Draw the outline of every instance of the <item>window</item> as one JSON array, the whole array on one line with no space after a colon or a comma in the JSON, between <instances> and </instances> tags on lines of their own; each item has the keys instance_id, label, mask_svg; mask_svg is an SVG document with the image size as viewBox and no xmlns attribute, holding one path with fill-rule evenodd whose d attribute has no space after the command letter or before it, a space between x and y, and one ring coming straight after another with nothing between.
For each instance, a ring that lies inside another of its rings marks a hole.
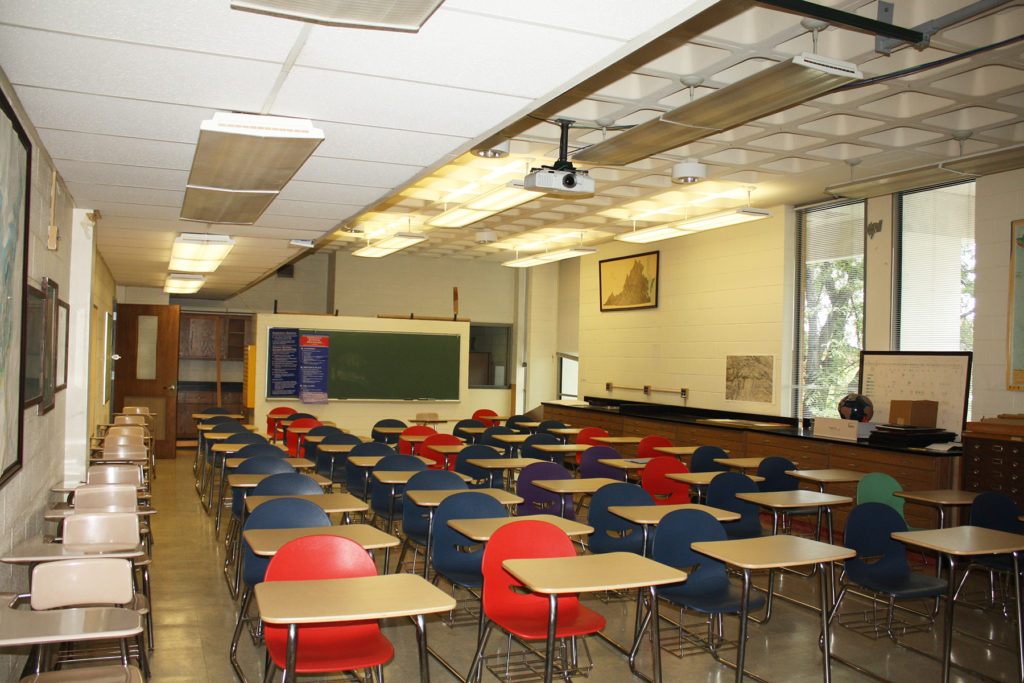
<instances>
[{"instance_id":1,"label":"window","mask_svg":"<svg viewBox=\"0 0 1024 683\"><path fill-rule=\"evenodd\" d=\"M511 359L511 324L470 324L469 386L475 388L509 388L509 371Z\"/></svg>"},{"instance_id":2,"label":"window","mask_svg":"<svg viewBox=\"0 0 1024 683\"><path fill-rule=\"evenodd\" d=\"M975 260L974 213L975 182L967 182L905 193L897 195L897 212L899 223L896 248L898 269L893 321L895 348L908 351L970 351L973 347Z\"/></svg>"},{"instance_id":3,"label":"window","mask_svg":"<svg viewBox=\"0 0 1024 683\"><path fill-rule=\"evenodd\" d=\"M558 356L558 379L559 385L558 400L578 398L578 357L559 353Z\"/></svg>"},{"instance_id":4,"label":"window","mask_svg":"<svg viewBox=\"0 0 1024 683\"><path fill-rule=\"evenodd\" d=\"M797 287L795 344L797 361L794 365L793 411L797 417L836 416L838 401L846 394L857 390L860 351L863 345L864 317L864 236L865 202L855 201L797 211Z\"/></svg>"}]
</instances>

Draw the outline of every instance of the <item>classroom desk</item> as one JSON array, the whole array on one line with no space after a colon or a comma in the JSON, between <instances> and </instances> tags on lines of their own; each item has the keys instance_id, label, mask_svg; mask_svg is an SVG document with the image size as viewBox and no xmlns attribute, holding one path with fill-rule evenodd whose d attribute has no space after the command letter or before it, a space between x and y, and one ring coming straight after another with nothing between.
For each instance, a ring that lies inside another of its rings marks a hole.
<instances>
[{"instance_id":1,"label":"classroom desk","mask_svg":"<svg viewBox=\"0 0 1024 683\"><path fill-rule=\"evenodd\" d=\"M747 470L756 470L760 464L765 459L762 457L745 457L741 458L717 458L713 461L731 468L737 469L742 473L747 474Z\"/></svg>"},{"instance_id":2,"label":"classroom desk","mask_svg":"<svg viewBox=\"0 0 1024 683\"><path fill-rule=\"evenodd\" d=\"M388 512L388 529L391 529L394 522L394 507L395 501L398 496L396 490L398 486L406 485L411 478L424 470L402 471L404 470L377 470L372 472L372 476L381 484L389 486L388 503L389 507ZM469 481L469 477L456 473L454 473L465 481ZM387 555L385 560L387 563Z\"/></svg>"},{"instance_id":3,"label":"classroom desk","mask_svg":"<svg viewBox=\"0 0 1024 683\"><path fill-rule=\"evenodd\" d=\"M509 490L514 490L514 477L513 472L539 462L546 462L541 460L533 458L513 457L505 458L486 458L482 459L470 458L466 460L467 463L484 469L499 469L504 470L505 488ZM502 435L505 436L516 436L514 435Z\"/></svg>"},{"instance_id":4,"label":"classroom desk","mask_svg":"<svg viewBox=\"0 0 1024 683\"><path fill-rule=\"evenodd\" d=\"M685 572L632 553L615 552L599 554L546 558L505 559L501 565L531 592L549 595L549 621L547 637L544 681L550 683L553 677L553 656L555 644L555 626L557 622L557 598L559 594L647 588L649 592L653 645L652 649L653 679L656 683L661 682L660 634L656 586L684 581L688 576ZM638 629L629 654L630 668L635 673L636 655L642 641L643 631ZM642 601L638 600L636 609L641 610Z\"/></svg>"},{"instance_id":5,"label":"classroom desk","mask_svg":"<svg viewBox=\"0 0 1024 683\"><path fill-rule=\"evenodd\" d=\"M284 680L289 683L295 680L297 625L312 623L372 620L409 616L414 618L417 636L421 681L430 681L427 657L427 638L424 615L449 611L456 607L455 599L418 575L402 573L375 576L321 580L291 581L263 581L255 587L255 596L261 619L266 623L287 625L289 629Z\"/></svg>"},{"instance_id":6,"label":"classroom desk","mask_svg":"<svg viewBox=\"0 0 1024 683\"><path fill-rule=\"evenodd\" d=\"M430 450L434 451L444 456L444 470L451 470L453 466L450 456L457 455L466 448L468 444L442 444L440 445L435 445L430 447Z\"/></svg>"},{"instance_id":7,"label":"classroom desk","mask_svg":"<svg viewBox=\"0 0 1024 683\"><path fill-rule=\"evenodd\" d=\"M127 512L133 513L142 516L146 516L156 514L157 510L148 506L131 506L110 505L100 508L89 508L87 513L104 513ZM74 507L59 501L44 511L44 519L51 521L60 521L77 513Z\"/></svg>"},{"instance_id":8,"label":"classroom desk","mask_svg":"<svg viewBox=\"0 0 1024 683\"><path fill-rule=\"evenodd\" d=\"M330 478L334 480L336 464L336 456L339 454L349 454L356 446L362 444L318 444L316 449L318 453L326 454L330 456ZM311 437L307 437L308 441Z\"/></svg>"},{"instance_id":9,"label":"classroom desk","mask_svg":"<svg viewBox=\"0 0 1024 683\"><path fill-rule=\"evenodd\" d=\"M305 458L301 458L281 457L282 462L289 464L296 470L310 469L316 466L314 462ZM240 466L247 458L239 457L225 458L225 464L228 470L234 469Z\"/></svg>"},{"instance_id":10,"label":"classroom desk","mask_svg":"<svg viewBox=\"0 0 1024 683\"><path fill-rule=\"evenodd\" d=\"M599 444L608 446L619 449L623 446L633 446L635 451L635 446L640 443L643 437L635 436L597 436L590 439Z\"/></svg>"},{"instance_id":11,"label":"classroom desk","mask_svg":"<svg viewBox=\"0 0 1024 683\"><path fill-rule=\"evenodd\" d=\"M126 608L106 607L86 607L37 611L11 608L7 605L14 596L10 594L1 594L3 605L0 609L0 647L11 647L53 644L86 640L131 638L142 632L142 616L137 612Z\"/></svg>"},{"instance_id":12,"label":"classroom desk","mask_svg":"<svg viewBox=\"0 0 1024 683\"><path fill-rule=\"evenodd\" d=\"M828 484L843 483L854 483L858 482L864 477L866 473L857 471L838 468L826 468L828 469L794 470L788 471L788 475L799 479L817 484L819 492L824 492L824 488Z\"/></svg>"},{"instance_id":13,"label":"classroom desk","mask_svg":"<svg viewBox=\"0 0 1024 683\"><path fill-rule=\"evenodd\" d=\"M948 683L950 674L956 582L955 565L958 558L982 555L1011 554L1013 559L1013 577L1020 576L1020 557L1024 549L1024 535L1010 533L972 526L959 526L942 529L898 532L891 533L892 538L901 542L934 551L947 557L949 565L949 576L944 629L943 664L943 681ZM1024 629L1019 580L1010 580L1014 587L1014 602L1016 613L1018 661L1018 678L1024 681Z\"/></svg>"},{"instance_id":14,"label":"classroom desk","mask_svg":"<svg viewBox=\"0 0 1024 683\"><path fill-rule=\"evenodd\" d=\"M455 419L437 418L415 418L408 421L413 424L427 425L436 424L442 424L459 421Z\"/></svg>"},{"instance_id":15,"label":"classroom desk","mask_svg":"<svg viewBox=\"0 0 1024 683\"><path fill-rule=\"evenodd\" d=\"M275 555L281 546L295 539L312 535L326 535L342 537L352 540L371 553L375 550L382 549L388 550L401 544L399 539L368 524L347 524L334 526L278 529L251 529L243 532L243 538L255 555L269 557ZM387 571L387 564L385 563L385 574Z\"/></svg>"},{"instance_id":16,"label":"classroom desk","mask_svg":"<svg viewBox=\"0 0 1024 683\"><path fill-rule=\"evenodd\" d=\"M146 554L142 544L127 548L122 544L66 544L52 541L45 536L40 535L25 540L17 544L1 557L0 561L10 564L34 564L42 562L99 557L126 559L140 558Z\"/></svg>"},{"instance_id":17,"label":"classroom desk","mask_svg":"<svg viewBox=\"0 0 1024 683\"><path fill-rule=\"evenodd\" d=\"M738 520L741 516L739 513L699 504L671 504L667 505L614 505L608 507L608 511L633 523L641 525L643 537L642 553L647 557L650 526L657 526L668 513L678 510L692 509L706 512L720 522L726 522Z\"/></svg>"},{"instance_id":18,"label":"classroom desk","mask_svg":"<svg viewBox=\"0 0 1024 683\"><path fill-rule=\"evenodd\" d=\"M622 470L626 473L627 477L631 474L635 474L642 471L646 466L650 462L651 458L608 458L604 459L599 459L598 462L605 465L613 468Z\"/></svg>"},{"instance_id":19,"label":"classroom desk","mask_svg":"<svg viewBox=\"0 0 1024 683\"><path fill-rule=\"evenodd\" d=\"M567 441L569 437L578 435L582 428L576 427L570 427L557 428L553 428L546 430L550 433L560 438L565 442Z\"/></svg>"},{"instance_id":20,"label":"classroom desk","mask_svg":"<svg viewBox=\"0 0 1024 683\"><path fill-rule=\"evenodd\" d=\"M521 421L515 424L517 428L527 429L531 434L536 432L539 427L541 423L540 421Z\"/></svg>"},{"instance_id":21,"label":"classroom desk","mask_svg":"<svg viewBox=\"0 0 1024 683\"><path fill-rule=\"evenodd\" d=\"M190 416L194 419L198 421L212 417L227 417L236 420L240 420L245 418L245 416L241 414L224 414L216 413L212 414L200 413L195 413Z\"/></svg>"},{"instance_id":22,"label":"classroom desk","mask_svg":"<svg viewBox=\"0 0 1024 683\"><path fill-rule=\"evenodd\" d=\"M789 491L735 493L736 498L757 504L770 509L773 515L773 535L778 532L779 515L790 509L812 507L823 508L826 513L828 537L832 539L832 505L851 504L854 500L847 496L829 494L805 490L797 489Z\"/></svg>"},{"instance_id":23,"label":"classroom desk","mask_svg":"<svg viewBox=\"0 0 1024 683\"><path fill-rule=\"evenodd\" d=\"M252 473L244 474L234 473L228 475L227 479L228 485L232 488L238 488L249 489L254 488L261 482L268 477L273 475L265 473ZM323 488L329 488L332 484L331 480L317 474L308 475L318 484Z\"/></svg>"},{"instance_id":24,"label":"classroom desk","mask_svg":"<svg viewBox=\"0 0 1024 683\"><path fill-rule=\"evenodd\" d=\"M474 444L478 439L484 432L488 428L484 427L464 427L459 430L473 438Z\"/></svg>"},{"instance_id":25,"label":"classroom desk","mask_svg":"<svg viewBox=\"0 0 1024 683\"><path fill-rule=\"evenodd\" d=\"M460 519L450 519L447 524L460 533L475 541L487 542L497 529L508 524L527 519L546 522L555 525L572 538L581 537L593 533L593 527L574 520L569 520L557 516L545 514L539 514L526 517L511 517Z\"/></svg>"},{"instance_id":26,"label":"classroom desk","mask_svg":"<svg viewBox=\"0 0 1024 683\"><path fill-rule=\"evenodd\" d=\"M511 458L516 450L531 434L511 433L513 434L496 434L492 435L492 438L505 444L505 451L507 456Z\"/></svg>"},{"instance_id":27,"label":"classroom desk","mask_svg":"<svg viewBox=\"0 0 1024 683\"><path fill-rule=\"evenodd\" d=\"M538 487L560 495L560 517L565 517L565 501L564 494L581 495L591 495L604 485L614 483L621 483L620 481L608 478L594 477L596 478L580 478L545 480L534 480L533 484Z\"/></svg>"},{"instance_id":28,"label":"classroom desk","mask_svg":"<svg viewBox=\"0 0 1024 683\"><path fill-rule=\"evenodd\" d=\"M323 494L288 495L251 495L245 498L247 513L251 513L254 509L264 502L278 498L297 498L310 501L316 504L328 514L339 513L344 515L346 524L350 521L350 514L354 512L364 512L368 510L368 504L349 493L325 493Z\"/></svg>"},{"instance_id":29,"label":"classroom desk","mask_svg":"<svg viewBox=\"0 0 1024 683\"><path fill-rule=\"evenodd\" d=\"M376 427L372 430L380 434L391 436L400 435L404 432L407 427Z\"/></svg>"},{"instance_id":30,"label":"classroom desk","mask_svg":"<svg viewBox=\"0 0 1024 683\"><path fill-rule=\"evenodd\" d=\"M828 683L831 679L830 635L828 617L833 599L831 584L825 578L832 573L826 565L856 556L854 550L796 536L784 535L776 535L756 538L698 542L692 544L691 549L741 569L743 574L743 582L735 681L741 683L743 678L751 582L752 570L783 568L817 564L818 569L823 642L824 680Z\"/></svg>"},{"instance_id":31,"label":"classroom desk","mask_svg":"<svg viewBox=\"0 0 1024 683\"><path fill-rule=\"evenodd\" d=\"M382 460L384 456L356 456L348 458L347 462L360 469L363 470L363 487L362 498L366 499L368 495L370 473L373 467ZM416 456L428 466L434 462L428 458L424 458L420 456Z\"/></svg>"},{"instance_id":32,"label":"classroom desk","mask_svg":"<svg viewBox=\"0 0 1024 683\"><path fill-rule=\"evenodd\" d=\"M706 499L706 490L712 479L722 472L716 471L698 472L670 473L666 474L666 478L688 484L696 489L697 495L697 500L701 501ZM764 481L764 477L757 475L745 475L755 482L759 482Z\"/></svg>"},{"instance_id":33,"label":"classroom desk","mask_svg":"<svg viewBox=\"0 0 1024 683\"><path fill-rule=\"evenodd\" d=\"M979 493L953 489L940 489L938 490L904 491L893 492L895 496L905 499L909 502L933 506L938 509L939 519L939 528L945 528L945 511L947 507L962 506L970 506Z\"/></svg>"},{"instance_id":34,"label":"classroom desk","mask_svg":"<svg viewBox=\"0 0 1024 683\"><path fill-rule=\"evenodd\" d=\"M588 444L578 444L560 443L558 444L535 444L531 447L546 454L558 455L561 462L557 463L565 466L565 456L580 453L590 447Z\"/></svg>"}]
</instances>

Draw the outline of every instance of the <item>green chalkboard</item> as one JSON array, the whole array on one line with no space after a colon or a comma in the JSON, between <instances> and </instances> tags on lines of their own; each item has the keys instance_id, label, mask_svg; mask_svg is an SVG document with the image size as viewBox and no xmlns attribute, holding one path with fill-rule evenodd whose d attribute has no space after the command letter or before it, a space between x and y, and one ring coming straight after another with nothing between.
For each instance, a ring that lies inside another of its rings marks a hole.
<instances>
[{"instance_id":1,"label":"green chalkboard","mask_svg":"<svg viewBox=\"0 0 1024 683\"><path fill-rule=\"evenodd\" d=\"M385 332L302 330L302 333L312 332L328 335L330 339L329 358L328 397L334 399L357 399L400 400L413 399L458 400L460 383L460 336L453 334L426 334Z\"/></svg>"}]
</instances>

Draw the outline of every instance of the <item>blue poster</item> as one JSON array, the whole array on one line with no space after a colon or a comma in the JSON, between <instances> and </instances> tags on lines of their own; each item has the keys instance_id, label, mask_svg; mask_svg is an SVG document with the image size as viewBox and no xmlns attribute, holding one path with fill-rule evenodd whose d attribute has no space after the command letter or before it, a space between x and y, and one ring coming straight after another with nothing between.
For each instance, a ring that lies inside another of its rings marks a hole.
<instances>
[{"instance_id":1,"label":"blue poster","mask_svg":"<svg viewBox=\"0 0 1024 683\"><path fill-rule=\"evenodd\" d=\"M329 335L303 334L299 338L299 350L300 354L299 371L299 398L304 403L328 403L327 385L328 379L329 349Z\"/></svg>"},{"instance_id":2,"label":"blue poster","mask_svg":"<svg viewBox=\"0 0 1024 683\"><path fill-rule=\"evenodd\" d=\"M296 397L299 392L299 330L294 328L270 328L269 333L269 348L268 397Z\"/></svg>"}]
</instances>

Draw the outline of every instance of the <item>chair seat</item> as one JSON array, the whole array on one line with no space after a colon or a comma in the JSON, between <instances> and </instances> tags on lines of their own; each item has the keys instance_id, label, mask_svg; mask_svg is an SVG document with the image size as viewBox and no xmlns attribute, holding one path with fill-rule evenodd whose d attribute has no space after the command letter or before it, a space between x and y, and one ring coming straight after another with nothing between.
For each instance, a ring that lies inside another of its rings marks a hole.
<instances>
[{"instance_id":1,"label":"chair seat","mask_svg":"<svg viewBox=\"0 0 1024 683\"><path fill-rule=\"evenodd\" d=\"M481 574L468 571L464 572L460 571L450 571L438 572L438 574L442 576L451 583L458 586L469 589L476 589L483 587L483 579Z\"/></svg>"},{"instance_id":2,"label":"chair seat","mask_svg":"<svg viewBox=\"0 0 1024 683\"><path fill-rule=\"evenodd\" d=\"M317 673L367 668L376 666L391 659L394 654L394 649L390 641L382 635L375 621L369 621L364 626L359 622L352 622L346 625L352 628L345 633L344 647L338 646L338 624L334 623L321 626L314 624L303 624L298 631L298 641L296 665L296 673ZM286 632L286 627L271 627L267 624L267 628L282 628Z\"/></svg>"},{"instance_id":3,"label":"chair seat","mask_svg":"<svg viewBox=\"0 0 1024 683\"><path fill-rule=\"evenodd\" d=\"M603 629L606 623L605 618L600 614L576 602L574 606L562 610L562 605L564 601L560 601L556 626L556 638L586 635ZM488 612L488 617L505 630L527 640L547 639L547 622L538 620L531 615L524 616L518 613Z\"/></svg>"},{"instance_id":4,"label":"chair seat","mask_svg":"<svg viewBox=\"0 0 1024 683\"><path fill-rule=\"evenodd\" d=\"M947 581L936 577L914 572L904 576L891 579L887 579L874 575L863 575L862 572L847 570L847 576L848 580L874 592L889 594L898 598L919 598L932 597L943 594L947 591L948 585Z\"/></svg>"},{"instance_id":5,"label":"chair seat","mask_svg":"<svg viewBox=\"0 0 1024 683\"><path fill-rule=\"evenodd\" d=\"M699 592L687 591L685 584L661 586L657 590L657 595L688 609L707 614L730 613L739 613L742 608L742 589L738 586L730 584L717 589ZM753 611L760 608L765 602L765 597L758 592L752 591L749 600L749 610Z\"/></svg>"}]
</instances>

